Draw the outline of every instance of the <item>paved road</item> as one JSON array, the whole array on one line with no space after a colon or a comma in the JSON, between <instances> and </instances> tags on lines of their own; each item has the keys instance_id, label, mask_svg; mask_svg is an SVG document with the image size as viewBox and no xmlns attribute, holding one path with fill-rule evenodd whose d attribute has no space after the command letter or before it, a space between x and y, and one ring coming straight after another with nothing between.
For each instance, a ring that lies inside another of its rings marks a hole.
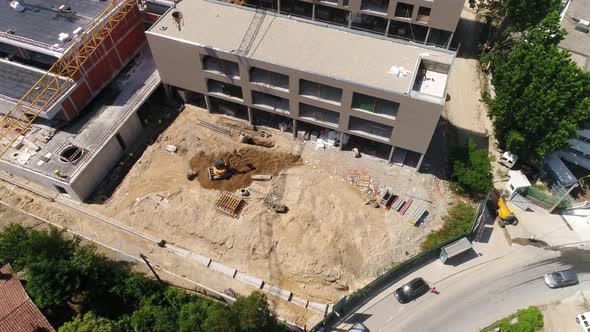
<instances>
[{"instance_id":1,"label":"paved road","mask_svg":"<svg viewBox=\"0 0 590 332\"><path fill-rule=\"evenodd\" d=\"M501 256L484 261L482 256L473 259L472 266L461 272L449 275L440 280L434 280L437 262L432 266L424 268L393 286L381 295L379 299L365 306L349 319L363 322L372 331L476 331L511 313L520 308L549 303L574 295L577 291L586 290L590 288L590 251L573 248L550 250L529 246L514 245ZM409 279L420 275L432 284L434 282L441 294L427 294L415 301L405 305L399 304L391 294L393 290ZM559 289L550 289L545 286L542 277L546 272L574 267L580 274L580 285ZM346 330L349 324L343 324L336 330Z\"/></svg>"}]
</instances>

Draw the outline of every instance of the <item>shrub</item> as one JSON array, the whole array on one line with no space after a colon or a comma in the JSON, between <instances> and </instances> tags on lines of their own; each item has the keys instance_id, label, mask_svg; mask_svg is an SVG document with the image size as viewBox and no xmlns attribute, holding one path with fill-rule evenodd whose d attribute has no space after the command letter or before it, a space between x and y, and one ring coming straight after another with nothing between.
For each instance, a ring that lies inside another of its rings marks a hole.
<instances>
[{"instance_id":1,"label":"shrub","mask_svg":"<svg viewBox=\"0 0 590 332\"><path fill-rule=\"evenodd\" d=\"M498 328L503 332L533 332L543 328L543 315L537 306L530 306L526 309L519 309L516 313L498 321L482 330L482 332L491 332ZM518 320L515 324L511 324L511 322L516 316Z\"/></svg>"},{"instance_id":2,"label":"shrub","mask_svg":"<svg viewBox=\"0 0 590 332\"><path fill-rule=\"evenodd\" d=\"M477 150L473 141L470 139L465 147L456 148L451 155L451 170L452 168L451 178L458 187L460 192L473 196L487 193L492 187L492 182L493 176L488 151L484 149Z\"/></svg>"},{"instance_id":3,"label":"shrub","mask_svg":"<svg viewBox=\"0 0 590 332\"><path fill-rule=\"evenodd\" d=\"M449 210L447 215L443 219L443 225L441 229L433 231L427 235L426 240L421 245L422 250L428 250L440 244L462 235L470 230L472 221L475 215L475 209L470 205L461 201L457 201Z\"/></svg>"}]
</instances>

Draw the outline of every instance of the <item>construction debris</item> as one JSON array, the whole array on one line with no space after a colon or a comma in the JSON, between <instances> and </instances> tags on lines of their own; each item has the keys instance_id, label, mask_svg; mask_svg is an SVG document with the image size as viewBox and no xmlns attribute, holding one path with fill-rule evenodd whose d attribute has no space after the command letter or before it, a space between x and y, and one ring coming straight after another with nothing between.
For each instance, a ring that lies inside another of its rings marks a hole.
<instances>
[{"instance_id":1,"label":"construction debris","mask_svg":"<svg viewBox=\"0 0 590 332\"><path fill-rule=\"evenodd\" d=\"M361 156L360 152L359 152L358 148L353 148L352 151L355 158L360 158Z\"/></svg>"},{"instance_id":2,"label":"construction debris","mask_svg":"<svg viewBox=\"0 0 590 332\"><path fill-rule=\"evenodd\" d=\"M177 151L177 147L174 145L166 145L165 148L165 150L171 153L176 153Z\"/></svg>"},{"instance_id":3,"label":"construction debris","mask_svg":"<svg viewBox=\"0 0 590 332\"><path fill-rule=\"evenodd\" d=\"M247 204L243 199L235 194L225 191L216 199L214 205L218 211L233 217L238 218Z\"/></svg>"},{"instance_id":4,"label":"construction debris","mask_svg":"<svg viewBox=\"0 0 590 332\"><path fill-rule=\"evenodd\" d=\"M198 124L202 126L212 130L228 136L231 136L231 134L230 130L226 129L223 128L208 122L200 120Z\"/></svg>"},{"instance_id":5,"label":"construction debris","mask_svg":"<svg viewBox=\"0 0 590 332\"><path fill-rule=\"evenodd\" d=\"M186 171L186 176L187 180L191 181L195 179L198 175L198 172L194 170L191 169Z\"/></svg>"},{"instance_id":6,"label":"construction debris","mask_svg":"<svg viewBox=\"0 0 590 332\"><path fill-rule=\"evenodd\" d=\"M272 179L272 175L252 175L251 178L252 180L259 181L268 181Z\"/></svg>"}]
</instances>

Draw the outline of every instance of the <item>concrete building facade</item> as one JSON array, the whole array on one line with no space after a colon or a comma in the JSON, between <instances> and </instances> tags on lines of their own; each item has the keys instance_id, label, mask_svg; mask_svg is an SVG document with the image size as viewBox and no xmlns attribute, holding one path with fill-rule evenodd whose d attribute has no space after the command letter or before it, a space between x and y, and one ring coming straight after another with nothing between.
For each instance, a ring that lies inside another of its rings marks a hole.
<instances>
[{"instance_id":1,"label":"concrete building facade","mask_svg":"<svg viewBox=\"0 0 590 332\"><path fill-rule=\"evenodd\" d=\"M271 113L292 124L294 135L302 125L309 124L390 146L387 157L392 162L402 164L408 155L418 169L428 147L445 101L447 78L455 53L443 49L419 47L415 45L321 26L311 21L288 18L272 12L265 12L213 2L199 0L180 3L168 12L145 33L162 81L184 93L195 92L204 95L209 111L230 114L247 119L255 124L257 116Z\"/></svg>"},{"instance_id":2,"label":"concrete building facade","mask_svg":"<svg viewBox=\"0 0 590 332\"><path fill-rule=\"evenodd\" d=\"M72 0L65 3L57 0L31 0L14 7L7 1L0 6L0 105L0 112L16 118L18 110L27 108L19 100L32 88L43 89L46 82L41 78L59 58L69 57L83 47L94 31L104 28L109 18L119 14L121 19L104 37L93 53L72 77L57 77L68 84L57 92L46 105L37 107L40 112L37 119L24 131L11 127L11 121L2 122L3 137L0 141L0 148L6 152L0 157L0 169L43 186L58 194L64 194L79 202L88 198L109 172L141 135L142 125L137 113L142 104L159 85L160 81L147 45L144 30L144 14L135 2L126 7L130 2L123 0L108 2L89 0ZM123 8L131 8L121 15ZM47 77L52 78L56 76L50 72ZM14 143L12 137L18 138Z\"/></svg>"},{"instance_id":3,"label":"concrete building facade","mask_svg":"<svg viewBox=\"0 0 590 332\"><path fill-rule=\"evenodd\" d=\"M274 11L283 14L306 18L316 21L363 31L369 32L388 37L448 48L458 23L464 0L405 0L401 1L393 0L247 0L243 1L230 1L242 5Z\"/></svg>"}]
</instances>

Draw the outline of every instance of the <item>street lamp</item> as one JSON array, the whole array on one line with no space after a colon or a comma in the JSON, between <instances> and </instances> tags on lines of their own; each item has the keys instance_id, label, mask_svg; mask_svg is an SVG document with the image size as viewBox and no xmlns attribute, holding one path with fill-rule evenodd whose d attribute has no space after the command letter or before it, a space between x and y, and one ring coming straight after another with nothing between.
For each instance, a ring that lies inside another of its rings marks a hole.
<instances>
[{"instance_id":1,"label":"street lamp","mask_svg":"<svg viewBox=\"0 0 590 332\"><path fill-rule=\"evenodd\" d=\"M549 213L551 213L563 200L573 189L579 186L583 185L582 180L588 177L590 177L590 175L586 175L586 176L581 177L578 181L569 188L566 193L562 195L554 205L549 209Z\"/></svg>"}]
</instances>

